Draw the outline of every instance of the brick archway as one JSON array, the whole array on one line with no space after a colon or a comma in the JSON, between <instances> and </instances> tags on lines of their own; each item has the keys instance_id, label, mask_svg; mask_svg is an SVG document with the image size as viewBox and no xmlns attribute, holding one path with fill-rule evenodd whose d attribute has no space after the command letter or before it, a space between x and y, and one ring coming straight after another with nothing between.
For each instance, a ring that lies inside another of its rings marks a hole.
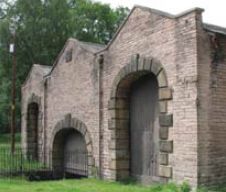
<instances>
[{"instance_id":1,"label":"brick archway","mask_svg":"<svg viewBox=\"0 0 226 192\"><path fill-rule=\"evenodd\" d=\"M111 157L110 166L111 174L111 178L118 180L126 178L130 176L130 154L128 134L129 128L129 105L128 103L131 84L143 76L151 73L154 74L158 82L159 108L159 126L160 124L159 133L159 150L158 177L162 180L166 180L172 177L172 168L169 164L169 154L173 152L173 141L168 139L169 127L173 127L173 115L168 113L168 101L172 100L172 90L168 86L167 76L165 71L163 67L160 62L152 58L142 57L135 55L131 58L131 62L121 69L115 78L112 86L111 93L108 105L109 117L110 115L108 127L111 133L111 138L109 146Z\"/></svg>"},{"instance_id":2,"label":"brick archway","mask_svg":"<svg viewBox=\"0 0 226 192\"><path fill-rule=\"evenodd\" d=\"M95 165L93 155L93 149L91 137L85 124L80 120L76 118L72 118L71 115L72 114L67 114L64 119L58 122L54 128L54 129L51 135L50 142L49 154L50 156L51 165L54 166L53 163L55 157L54 157L56 150L55 152L54 145L55 139L57 135L59 132L63 132L69 130L73 130L81 134L85 141L86 148L88 155L87 160L88 172L88 176L91 176Z\"/></svg>"}]
</instances>

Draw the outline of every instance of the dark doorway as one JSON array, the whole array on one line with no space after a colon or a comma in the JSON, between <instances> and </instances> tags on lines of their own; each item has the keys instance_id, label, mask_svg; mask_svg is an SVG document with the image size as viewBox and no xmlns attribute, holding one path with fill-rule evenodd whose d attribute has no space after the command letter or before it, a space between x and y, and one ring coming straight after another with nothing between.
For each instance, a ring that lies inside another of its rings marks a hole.
<instances>
[{"instance_id":1,"label":"dark doorway","mask_svg":"<svg viewBox=\"0 0 226 192\"><path fill-rule=\"evenodd\" d=\"M39 107L37 103L31 103L28 105L27 124L27 145L28 143L27 150L27 156L29 159L36 160L38 159L38 127L39 111Z\"/></svg>"},{"instance_id":2,"label":"dark doorway","mask_svg":"<svg viewBox=\"0 0 226 192\"><path fill-rule=\"evenodd\" d=\"M156 78L152 73L147 75L143 76L133 83L131 87L130 100L130 175L143 182L150 182L154 180L157 175L158 153L159 124L158 117L159 112L158 105L158 83Z\"/></svg>"},{"instance_id":3,"label":"dark doorway","mask_svg":"<svg viewBox=\"0 0 226 192\"><path fill-rule=\"evenodd\" d=\"M84 136L79 132L72 128L67 128L58 132L54 138L52 158L53 162L53 170L59 174L63 176L70 177L87 177L88 175L88 159L86 145Z\"/></svg>"}]
</instances>

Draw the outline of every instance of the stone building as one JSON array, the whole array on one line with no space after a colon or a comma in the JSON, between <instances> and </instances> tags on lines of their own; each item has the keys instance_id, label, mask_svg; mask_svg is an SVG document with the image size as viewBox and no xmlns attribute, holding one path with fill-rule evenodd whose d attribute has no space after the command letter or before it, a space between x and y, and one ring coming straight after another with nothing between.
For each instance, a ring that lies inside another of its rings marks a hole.
<instances>
[{"instance_id":1,"label":"stone building","mask_svg":"<svg viewBox=\"0 0 226 192\"><path fill-rule=\"evenodd\" d=\"M73 39L67 41L52 67L34 64L27 78L22 87L22 144L26 154L46 162L53 167L69 167L66 156L71 152L81 151L88 153L87 161L83 161L88 168L88 176L99 174L104 179L122 180L129 176L134 177L144 183L173 181L180 182L187 180L192 186L217 184L225 181L226 175L226 29L201 22L203 9L196 8L177 15L172 15L161 11L139 6L135 6L130 13L111 41L106 46L83 42Z\"/></svg>"}]
</instances>

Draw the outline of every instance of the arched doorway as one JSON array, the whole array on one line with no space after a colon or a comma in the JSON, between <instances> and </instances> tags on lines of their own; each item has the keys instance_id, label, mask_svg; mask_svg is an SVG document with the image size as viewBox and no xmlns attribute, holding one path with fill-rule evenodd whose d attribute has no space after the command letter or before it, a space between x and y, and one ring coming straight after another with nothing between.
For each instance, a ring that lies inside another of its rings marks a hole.
<instances>
[{"instance_id":1,"label":"arched doorway","mask_svg":"<svg viewBox=\"0 0 226 192\"><path fill-rule=\"evenodd\" d=\"M158 103L158 83L156 77L151 73L141 77L131 85L130 93L129 110L130 116L129 120L130 126L129 125L130 139L130 144L129 142L130 150L130 175L135 178L139 180L152 180L152 177L157 176L158 162L158 141L159 125L158 118L159 114Z\"/></svg>"},{"instance_id":2,"label":"arched doorway","mask_svg":"<svg viewBox=\"0 0 226 192\"><path fill-rule=\"evenodd\" d=\"M111 154L110 167L112 179L121 180L132 176L144 183L149 183L157 181L167 181L167 179L172 177L172 167L169 163L169 154L173 152L173 141L168 139L169 128L173 126L173 115L168 113L168 103L172 98L172 92L168 85L166 73L160 62L151 58L140 57L139 55L134 55L131 60L131 62L122 68L116 76L113 83L108 104L109 116L108 127L111 132L111 139L109 149Z\"/></svg>"},{"instance_id":3,"label":"arched doorway","mask_svg":"<svg viewBox=\"0 0 226 192\"><path fill-rule=\"evenodd\" d=\"M52 163L54 172L62 176L71 177L71 176L76 177L87 177L88 175L88 156L85 139L83 135L79 132L73 128L65 128L56 133L56 134L54 138L52 156Z\"/></svg>"},{"instance_id":4,"label":"arched doorway","mask_svg":"<svg viewBox=\"0 0 226 192\"><path fill-rule=\"evenodd\" d=\"M33 102L28 105L27 116L27 156L29 159L36 160L38 159L38 131L39 123L38 125L39 112L39 108L38 104Z\"/></svg>"}]
</instances>

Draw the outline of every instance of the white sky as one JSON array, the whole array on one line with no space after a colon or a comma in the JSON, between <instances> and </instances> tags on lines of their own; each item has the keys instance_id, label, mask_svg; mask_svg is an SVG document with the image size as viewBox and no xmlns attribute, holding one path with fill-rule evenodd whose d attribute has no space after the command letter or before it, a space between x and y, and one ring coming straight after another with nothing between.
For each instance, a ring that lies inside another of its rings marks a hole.
<instances>
[{"instance_id":1,"label":"white sky","mask_svg":"<svg viewBox=\"0 0 226 192\"><path fill-rule=\"evenodd\" d=\"M226 1L224 0L96 0L94 1L99 1L103 3L107 3L111 5L114 8L121 5L124 6L131 8L135 5L141 5L167 12L173 14L177 14L191 8L195 7L199 7L205 9L205 11L203 14L203 21L207 23L218 25L224 27L226 27Z\"/></svg>"}]
</instances>

